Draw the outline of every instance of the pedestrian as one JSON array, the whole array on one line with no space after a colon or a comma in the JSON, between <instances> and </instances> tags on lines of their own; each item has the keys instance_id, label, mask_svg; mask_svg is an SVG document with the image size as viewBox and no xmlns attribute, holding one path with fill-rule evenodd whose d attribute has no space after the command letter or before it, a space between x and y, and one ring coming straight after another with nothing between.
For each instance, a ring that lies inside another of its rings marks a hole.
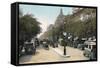
<instances>
[{"instance_id":1,"label":"pedestrian","mask_svg":"<svg viewBox=\"0 0 100 68\"><path fill-rule=\"evenodd\" d=\"M39 41L37 37L35 40L35 46L36 48L39 47Z\"/></svg>"}]
</instances>

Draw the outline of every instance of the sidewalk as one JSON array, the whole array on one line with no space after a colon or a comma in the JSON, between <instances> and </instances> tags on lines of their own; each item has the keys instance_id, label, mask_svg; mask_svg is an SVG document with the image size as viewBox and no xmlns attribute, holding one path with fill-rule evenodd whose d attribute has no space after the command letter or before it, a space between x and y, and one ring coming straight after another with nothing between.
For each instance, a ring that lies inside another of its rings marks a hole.
<instances>
[{"instance_id":1,"label":"sidewalk","mask_svg":"<svg viewBox=\"0 0 100 68\"><path fill-rule=\"evenodd\" d=\"M63 51L61 46L58 46L58 48L51 48L52 50L56 52L59 56L64 57L70 57L70 55L66 54L67 55L63 55L64 51L64 49Z\"/></svg>"}]
</instances>

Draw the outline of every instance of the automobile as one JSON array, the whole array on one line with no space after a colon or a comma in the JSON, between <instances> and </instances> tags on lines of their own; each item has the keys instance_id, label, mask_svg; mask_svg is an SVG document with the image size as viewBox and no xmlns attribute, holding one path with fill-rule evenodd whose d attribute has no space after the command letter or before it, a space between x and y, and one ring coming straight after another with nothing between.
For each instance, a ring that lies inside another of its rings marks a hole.
<instances>
[{"instance_id":1,"label":"automobile","mask_svg":"<svg viewBox=\"0 0 100 68\"><path fill-rule=\"evenodd\" d=\"M30 54L35 54L36 52L36 48L33 44L32 42L24 42L24 43L23 47L21 44L19 47L19 57Z\"/></svg>"},{"instance_id":2,"label":"automobile","mask_svg":"<svg viewBox=\"0 0 100 68\"><path fill-rule=\"evenodd\" d=\"M36 47L32 45L34 44L30 42L26 43L25 42L24 48L25 46L25 54L35 54L36 50Z\"/></svg>"},{"instance_id":3,"label":"automobile","mask_svg":"<svg viewBox=\"0 0 100 68\"><path fill-rule=\"evenodd\" d=\"M84 42L88 39L86 38L82 38L79 43L77 47L78 49L85 50L83 49L87 46L86 45Z\"/></svg>"},{"instance_id":4,"label":"automobile","mask_svg":"<svg viewBox=\"0 0 100 68\"><path fill-rule=\"evenodd\" d=\"M43 40L43 45L44 49L49 50L49 47L48 43L46 39Z\"/></svg>"},{"instance_id":5,"label":"automobile","mask_svg":"<svg viewBox=\"0 0 100 68\"><path fill-rule=\"evenodd\" d=\"M91 60L92 60L96 59L96 42L91 41L87 41L85 42L86 46L84 50L83 55L87 57Z\"/></svg>"},{"instance_id":6,"label":"automobile","mask_svg":"<svg viewBox=\"0 0 100 68\"><path fill-rule=\"evenodd\" d=\"M19 57L21 57L21 56L25 55L25 49L21 44L19 47Z\"/></svg>"},{"instance_id":7,"label":"automobile","mask_svg":"<svg viewBox=\"0 0 100 68\"><path fill-rule=\"evenodd\" d=\"M77 48L81 50L85 50L83 49L87 46L84 44L78 44Z\"/></svg>"}]
</instances>

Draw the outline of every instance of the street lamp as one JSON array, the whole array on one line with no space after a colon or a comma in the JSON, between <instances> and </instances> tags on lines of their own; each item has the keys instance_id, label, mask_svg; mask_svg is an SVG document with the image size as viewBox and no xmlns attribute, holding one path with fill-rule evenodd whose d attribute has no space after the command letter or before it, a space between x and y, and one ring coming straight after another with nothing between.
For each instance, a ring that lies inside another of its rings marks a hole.
<instances>
[{"instance_id":1,"label":"street lamp","mask_svg":"<svg viewBox=\"0 0 100 68\"><path fill-rule=\"evenodd\" d=\"M71 57L67 54L66 53L66 45L68 44L66 44L68 40L68 33L64 30L66 27L65 26L66 22L63 23L63 30L62 35L63 33L63 38L62 43L64 44L62 44L64 47L64 52L63 53L64 57Z\"/></svg>"},{"instance_id":2,"label":"street lamp","mask_svg":"<svg viewBox=\"0 0 100 68\"><path fill-rule=\"evenodd\" d=\"M63 32L63 35L66 36L68 34L65 32Z\"/></svg>"},{"instance_id":3,"label":"street lamp","mask_svg":"<svg viewBox=\"0 0 100 68\"><path fill-rule=\"evenodd\" d=\"M63 44L64 48L64 55L66 55L66 43L65 45L66 41L66 37L67 33L65 32L63 32L63 37L64 35L63 39L64 43L63 41L64 46Z\"/></svg>"},{"instance_id":4,"label":"street lamp","mask_svg":"<svg viewBox=\"0 0 100 68\"><path fill-rule=\"evenodd\" d=\"M66 55L66 44L67 34L65 30L64 31L66 22L63 22L63 32L64 30L63 35L63 43L62 41L64 48L64 52L63 53L65 57Z\"/></svg>"}]
</instances>

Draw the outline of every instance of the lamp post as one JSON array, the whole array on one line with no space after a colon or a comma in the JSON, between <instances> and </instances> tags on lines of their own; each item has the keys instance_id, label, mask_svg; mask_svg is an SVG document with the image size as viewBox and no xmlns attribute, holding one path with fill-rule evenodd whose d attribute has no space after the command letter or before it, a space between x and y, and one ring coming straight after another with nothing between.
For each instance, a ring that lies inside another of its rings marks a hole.
<instances>
[{"instance_id":1,"label":"lamp post","mask_svg":"<svg viewBox=\"0 0 100 68\"><path fill-rule=\"evenodd\" d=\"M64 37L63 38L63 42L64 46L63 44L64 48L64 55L66 55L66 43L65 45L66 41L66 37L67 33L65 32L63 32Z\"/></svg>"},{"instance_id":2,"label":"lamp post","mask_svg":"<svg viewBox=\"0 0 100 68\"><path fill-rule=\"evenodd\" d=\"M66 44L67 34L65 30L64 31L65 27L65 23L67 22L63 22L63 27L62 25L63 29L63 43L62 41L64 48L64 53L63 53L65 57L66 55Z\"/></svg>"},{"instance_id":3,"label":"lamp post","mask_svg":"<svg viewBox=\"0 0 100 68\"><path fill-rule=\"evenodd\" d=\"M64 48L63 57L71 57L67 54L66 49L67 44L68 40L68 33L65 31L66 27L65 28L66 24L65 26L66 22L63 22L62 27L62 32L63 30L62 35L62 44Z\"/></svg>"}]
</instances>

